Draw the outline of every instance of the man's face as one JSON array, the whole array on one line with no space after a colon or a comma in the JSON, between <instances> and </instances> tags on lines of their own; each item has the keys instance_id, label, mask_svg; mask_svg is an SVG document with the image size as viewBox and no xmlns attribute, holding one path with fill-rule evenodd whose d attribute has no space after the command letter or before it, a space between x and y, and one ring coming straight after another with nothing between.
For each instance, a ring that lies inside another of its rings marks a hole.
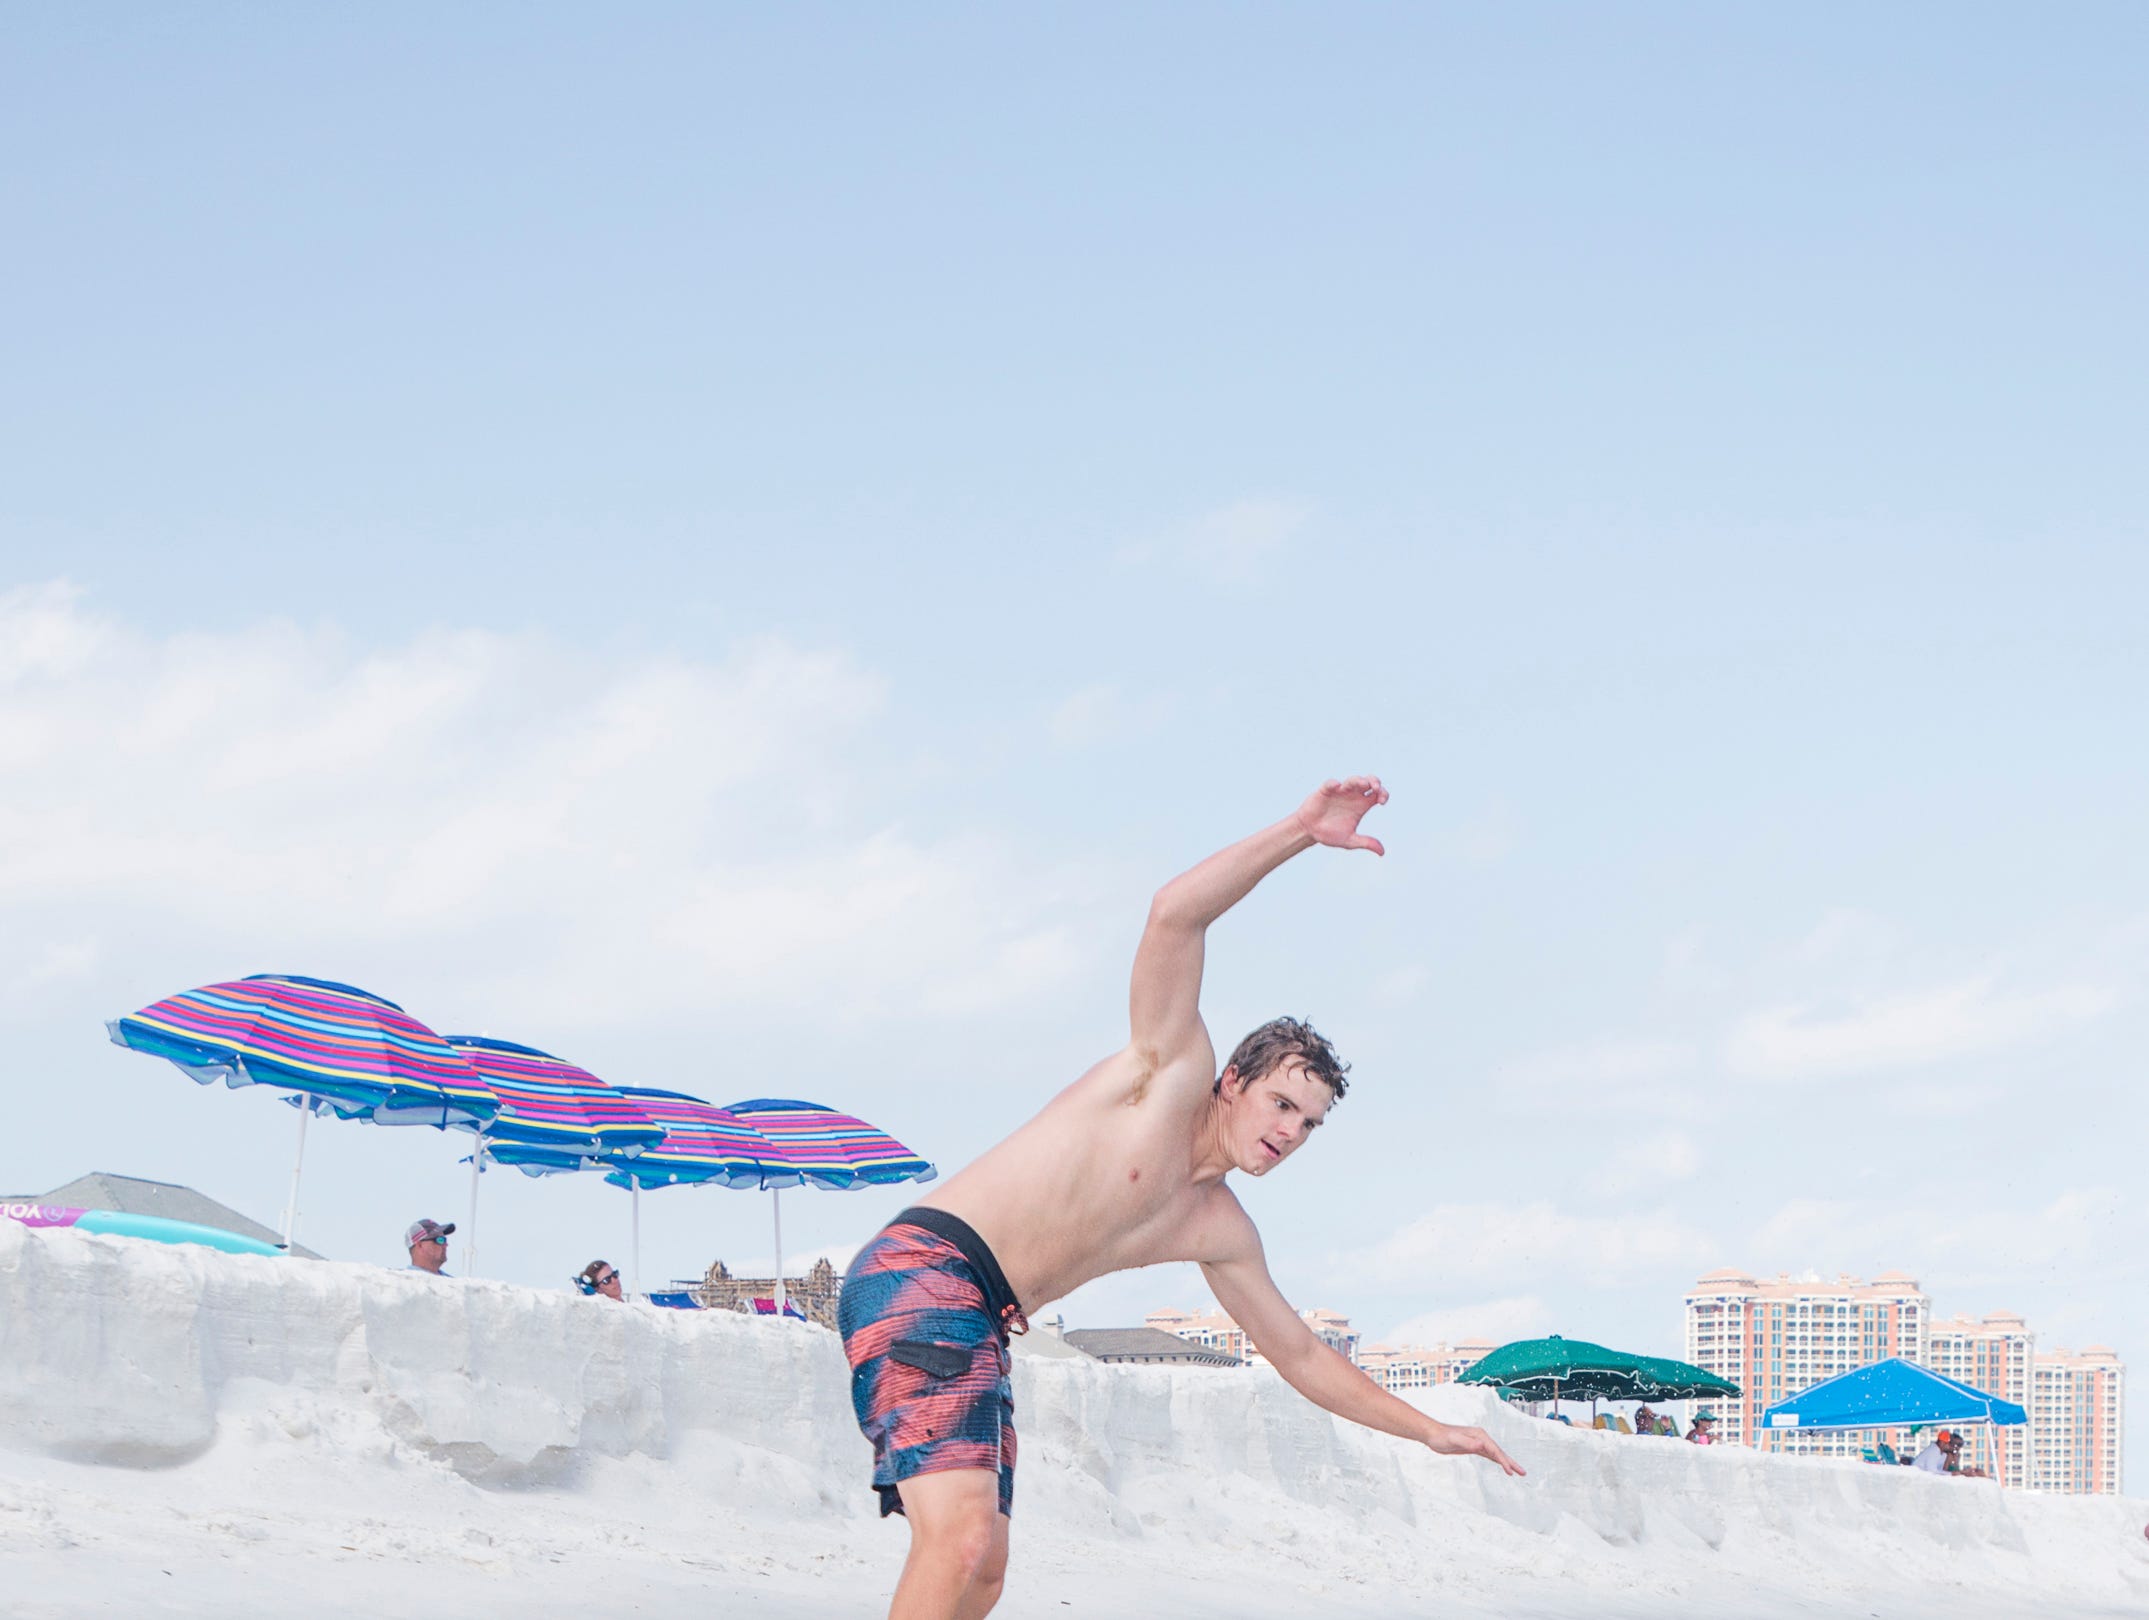
<instances>
[{"instance_id":1,"label":"man's face","mask_svg":"<svg viewBox=\"0 0 2149 1620\"><path fill-rule=\"evenodd\" d=\"M447 1243L443 1237L421 1237L411 1248L410 1252L413 1263L422 1269L436 1271L443 1267L447 1253Z\"/></svg>"},{"instance_id":2,"label":"man's face","mask_svg":"<svg viewBox=\"0 0 2149 1620\"><path fill-rule=\"evenodd\" d=\"M1323 1122L1334 1099L1331 1087L1308 1073L1301 1061L1290 1060L1250 1083L1240 1080L1236 1070L1227 1070L1223 1091L1228 1120L1227 1137L1235 1165L1256 1176L1269 1172L1300 1147Z\"/></svg>"}]
</instances>

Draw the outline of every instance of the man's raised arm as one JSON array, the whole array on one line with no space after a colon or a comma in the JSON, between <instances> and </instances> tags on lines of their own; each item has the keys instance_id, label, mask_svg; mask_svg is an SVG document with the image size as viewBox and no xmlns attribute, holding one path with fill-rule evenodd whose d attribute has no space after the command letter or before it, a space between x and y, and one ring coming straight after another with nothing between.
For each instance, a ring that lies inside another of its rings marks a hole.
<instances>
[{"instance_id":1,"label":"man's raised arm","mask_svg":"<svg viewBox=\"0 0 2149 1620\"><path fill-rule=\"evenodd\" d=\"M1130 1003L1132 1039L1155 1067L1164 1067L1204 1038L1198 1012L1206 929L1286 860L1317 844L1384 854L1380 841L1357 832L1364 814L1390 797L1376 777L1362 776L1323 784L1289 817L1224 849L1167 883L1155 896L1134 965Z\"/></svg>"}]
</instances>

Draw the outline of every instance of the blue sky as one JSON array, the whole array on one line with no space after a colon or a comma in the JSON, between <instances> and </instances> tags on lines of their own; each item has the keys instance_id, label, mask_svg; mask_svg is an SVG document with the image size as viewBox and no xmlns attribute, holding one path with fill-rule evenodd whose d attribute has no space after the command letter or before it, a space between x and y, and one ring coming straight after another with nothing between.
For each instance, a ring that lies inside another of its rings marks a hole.
<instances>
[{"instance_id":1,"label":"blue sky","mask_svg":"<svg viewBox=\"0 0 2149 1620\"><path fill-rule=\"evenodd\" d=\"M1676 1349L1678 1292L1707 1266L1915 1272L1945 1312L2023 1309L2052 1342L2149 1346L2139 1165L2149 952L2142 716L2149 154L2131 83L2149 25L2137 8L1468 9L1191 7L1012 16L973 10L459 8L453 17L198 8L17 15L0 69L1 286L17 315L0 375L0 865L11 1109L0 1187L34 1192L94 1166L189 1181L264 1215L281 1205L287 1121L100 1044L99 1021L188 983L268 968L353 978L431 1020L550 1045L612 1077L730 1097L798 1091L855 1107L956 1165L1120 1038L1124 966L1150 889L1335 772L1382 772L1388 861L1303 860L1220 931L1208 1007L1221 1043L1277 1010L1313 1016L1358 1065L1337 1129L1252 1201L1286 1289L1368 1327L1549 1328ZM314 1134L306 1233L333 1254L386 1259L411 1215L460 1208L459 1142L346 1127ZM487 1272L552 1283L622 1238L603 1189L487 1177ZM763 1201L718 1193L648 1201L650 1270L766 1253ZM789 1200L800 1247L853 1243L896 1204L882 1194ZM1068 1309L1096 1325L1199 1296L1178 1273L1103 1284Z\"/></svg>"}]
</instances>

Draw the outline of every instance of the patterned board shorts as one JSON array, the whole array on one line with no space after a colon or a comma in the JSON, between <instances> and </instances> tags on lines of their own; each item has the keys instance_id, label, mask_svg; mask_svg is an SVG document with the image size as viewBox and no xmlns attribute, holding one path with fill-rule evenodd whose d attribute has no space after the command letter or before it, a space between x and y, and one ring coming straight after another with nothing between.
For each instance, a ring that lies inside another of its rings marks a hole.
<instances>
[{"instance_id":1,"label":"patterned board shorts","mask_svg":"<svg viewBox=\"0 0 2149 1620\"><path fill-rule=\"evenodd\" d=\"M990 1252L967 1226L941 1210L906 1210L859 1252L849 1268L839 1300L839 1323L851 1367L853 1410L874 1452L873 1485L880 1495L882 1515L904 1511L896 1485L921 1474L962 1469L996 1470L999 1512L1010 1514L1016 1453L1008 1332L1025 1326Z\"/></svg>"}]
</instances>

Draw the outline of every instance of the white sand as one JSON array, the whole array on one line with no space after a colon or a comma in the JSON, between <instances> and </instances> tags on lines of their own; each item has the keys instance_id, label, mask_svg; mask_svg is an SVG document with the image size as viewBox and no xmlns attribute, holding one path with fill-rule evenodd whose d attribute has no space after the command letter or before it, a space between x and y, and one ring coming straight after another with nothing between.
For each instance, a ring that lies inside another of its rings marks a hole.
<instances>
[{"instance_id":1,"label":"white sand","mask_svg":"<svg viewBox=\"0 0 2149 1620\"><path fill-rule=\"evenodd\" d=\"M445 1283L364 1267L250 1258L0 1224L0 1611L11 1617L98 1615L656 1615L879 1616L906 1541L899 1521L877 1521L836 1339L794 1323L627 1307L492 1283ZM2137 1615L2149 1608L2149 1503L2033 1498L1979 1483L1571 1431L1501 1411L1475 1391L1435 1391L1432 1410L1489 1422L1533 1474L1517 1482L1334 1422L1262 1372L1128 1370L1027 1355L1017 1368L1022 1450L1007 1616L1336 1616Z\"/></svg>"}]
</instances>

